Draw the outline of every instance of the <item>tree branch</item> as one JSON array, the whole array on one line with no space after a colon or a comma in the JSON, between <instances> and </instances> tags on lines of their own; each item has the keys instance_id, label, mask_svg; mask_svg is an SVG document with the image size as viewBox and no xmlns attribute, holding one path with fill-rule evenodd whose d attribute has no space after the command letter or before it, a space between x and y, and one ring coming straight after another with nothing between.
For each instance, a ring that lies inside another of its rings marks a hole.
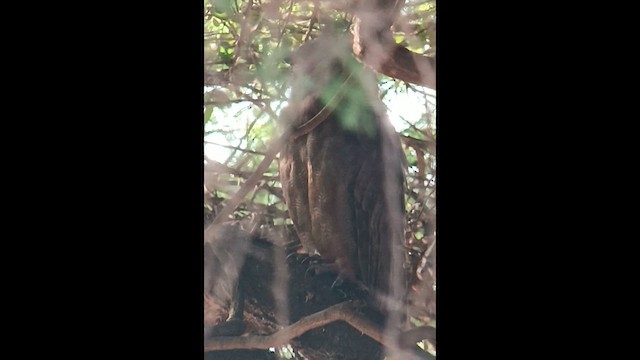
<instances>
[{"instance_id":1,"label":"tree branch","mask_svg":"<svg viewBox=\"0 0 640 360\"><path fill-rule=\"evenodd\" d=\"M376 71L393 78L435 89L436 84L435 63L435 58L425 56L415 53L396 43L391 28L404 4L404 0L368 0L361 3L354 11L353 52L363 62Z\"/></svg>"},{"instance_id":2,"label":"tree branch","mask_svg":"<svg viewBox=\"0 0 640 360\"><path fill-rule=\"evenodd\" d=\"M388 76L405 81L427 87L432 89L436 88L435 58L424 56L413 52L398 44L396 44L391 53L390 57L386 62L382 63L378 71Z\"/></svg>"},{"instance_id":3,"label":"tree branch","mask_svg":"<svg viewBox=\"0 0 640 360\"><path fill-rule=\"evenodd\" d=\"M388 51L390 55L383 61L370 61L371 57L364 56L365 52L366 46L359 41L360 37L354 36L354 54L367 65L377 72L393 78L434 89L436 89L436 65L435 58L422 55L413 52L398 44L394 44Z\"/></svg>"},{"instance_id":4,"label":"tree branch","mask_svg":"<svg viewBox=\"0 0 640 360\"><path fill-rule=\"evenodd\" d=\"M345 320L350 319L349 312L353 307L353 303L349 301L332 306L324 310L303 318L295 323L286 327L271 335L256 335L240 337L219 337L210 339L205 342L205 351L243 349L267 349L287 344L290 340L301 335L310 330L330 323L339 320ZM381 338L382 331L379 329L373 329L372 334Z\"/></svg>"},{"instance_id":5,"label":"tree branch","mask_svg":"<svg viewBox=\"0 0 640 360\"><path fill-rule=\"evenodd\" d=\"M359 331L380 343L392 348L396 348L397 344L391 344L384 336L384 331L382 327L357 313L355 301L347 301L330 307L326 309L303 318L295 323L284 328L271 335L256 335L233 337L217 337L206 340L205 345L205 351L244 349L261 349L266 350L270 348L285 345L292 339L300 336L310 330L338 321L344 321ZM426 359L436 359L432 355L425 352L412 351L403 354L405 359L417 358ZM430 337L435 333L429 328L409 333L412 339L419 338L416 342L422 340L424 334Z\"/></svg>"},{"instance_id":6,"label":"tree branch","mask_svg":"<svg viewBox=\"0 0 640 360\"><path fill-rule=\"evenodd\" d=\"M229 217L237 207L244 197L248 194L250 190L256 186L260 179L280 150L289 134L285 133L269 146L264 158L255 171L243 184L240 188L227 203L211 224L205 231L205 243L209 237L211 237L217 225L221 224L222 222L227 221Z\"/></svg>"}]
</instances>

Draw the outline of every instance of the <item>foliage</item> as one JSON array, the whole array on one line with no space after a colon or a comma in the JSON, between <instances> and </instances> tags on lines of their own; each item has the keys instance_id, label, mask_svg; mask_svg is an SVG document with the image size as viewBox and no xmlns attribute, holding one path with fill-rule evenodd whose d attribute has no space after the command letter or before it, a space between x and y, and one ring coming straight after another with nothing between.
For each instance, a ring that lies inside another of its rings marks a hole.
<instances>
[{"instance_id":1,"label":"foliage","mask_svg":"<svg viewBox=\"0 0 640 360\"><path fill-rule=\"evenodd\" d=\"M262 160L269 143L277 134L276 122L281 111L287 103L289 66L287 57L304 42L315 37L327 27L350 30L354 0L312 0L308 1L264 0L204 0L204 115L206 159L205 172L205 219L209 222ZM380 95L387 105L390 118L401 136L408 161L407 220L407 245L415 270L412 317L413 325L435 325L435 144L436 130L435 91L378 75ZM393 27L394 40L414 52L434 57L436 48L435 25L436 13L435 0L408 0ZM256 189L248 194L234 214L236 218L252 217L253 226L258 228L290 223L278 181L277 161L273 161ZM417 104L417 112L409 113L402 107L406 104Z\"/></svg>"}]
</instances>

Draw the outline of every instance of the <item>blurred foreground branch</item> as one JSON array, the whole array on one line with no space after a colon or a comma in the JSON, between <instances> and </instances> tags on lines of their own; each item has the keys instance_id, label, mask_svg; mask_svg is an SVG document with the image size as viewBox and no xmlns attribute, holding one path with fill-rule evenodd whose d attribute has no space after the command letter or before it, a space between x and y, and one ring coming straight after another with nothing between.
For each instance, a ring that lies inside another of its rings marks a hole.
<instances>
[{"instance_id":1,"label":"blurred foreground branch","mask_svg":"<svg viewBox=\"0 0 640 360\"><path fill-rule=\"evenodd\" d=\"M285 345L292 339L297 337L312 329L320 327L336 321L345 321L359 331L380 343L392 347L397 346L390 343L383 335L383 328L357 313L355 301L347 301L330 307L314 314L304 317L295 323L284 328L271 335L257 335L230 337L217 337L209 339L205 342L205 351L244 349L261 349L266 350L270 348ZM431 328L421 328L412 330L407 338L418 339L412 344L425 338L435 339L435 330ZM436 359L432 355L422 352L413 351L403 354L405 359ZM411 346L406 340L402 342Z\"/></svg>"}]
</instances>

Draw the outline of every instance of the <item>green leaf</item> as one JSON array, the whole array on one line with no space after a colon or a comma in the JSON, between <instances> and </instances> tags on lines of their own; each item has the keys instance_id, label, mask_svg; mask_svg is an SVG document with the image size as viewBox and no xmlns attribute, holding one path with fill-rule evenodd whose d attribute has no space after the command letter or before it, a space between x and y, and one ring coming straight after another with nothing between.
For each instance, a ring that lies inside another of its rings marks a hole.
<instances>
[{"instance_id":1,"label":"green leaf","mask_svg":"<svg viewBox=\"0 0 640 360\"><path fill-rule=\"evenodd\" d=\"M211 3L213 4L213 8L214 12L221 15L225 15L225 17L228 17L233 14L233 1L231 0L212 0Z\"/></svg>"},{"instance_id":2,"label":"green leaf","mask_svg":"<svg viewBox=\"0 0 640 360\"><path fill-rule=\"evenodd\" d=\"M205 122L209 122L211 118L211 116L213 112L213 106L209 105L210 106L206 106L204 112L204 120Z\"/></svg>"}]
</instances>

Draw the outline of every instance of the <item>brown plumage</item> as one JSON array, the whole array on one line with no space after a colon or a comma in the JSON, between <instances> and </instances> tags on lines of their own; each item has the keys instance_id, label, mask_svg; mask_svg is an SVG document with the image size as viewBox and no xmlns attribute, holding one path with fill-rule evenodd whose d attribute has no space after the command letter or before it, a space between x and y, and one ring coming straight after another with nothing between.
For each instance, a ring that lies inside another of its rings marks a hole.
<instances>
[{"instance_id":1,"label":"brown plumage","mask_svg":"<svg viewBox=\"0 0 640 360\"><path fill-rule=\"evenodd\" d=\"M283 121L286 126L298 127L337 101L337 105L326 120L309 133L289 141L280 154L280 177L289 212L303 246L310 253L317 251L322 258L335 262L343 276L348 279L360 281L377 295L391 295L397 299L404 293L403 251L404 177L403 166L405 159L398 137L388 120L384 106L378 96L375 77L354 60L345 39L325 37L304 45L294 56L294 81L288 107L283 113ZM383 297L377 296L376 304L382 308Z\"/></svg>"}]
</instances>

